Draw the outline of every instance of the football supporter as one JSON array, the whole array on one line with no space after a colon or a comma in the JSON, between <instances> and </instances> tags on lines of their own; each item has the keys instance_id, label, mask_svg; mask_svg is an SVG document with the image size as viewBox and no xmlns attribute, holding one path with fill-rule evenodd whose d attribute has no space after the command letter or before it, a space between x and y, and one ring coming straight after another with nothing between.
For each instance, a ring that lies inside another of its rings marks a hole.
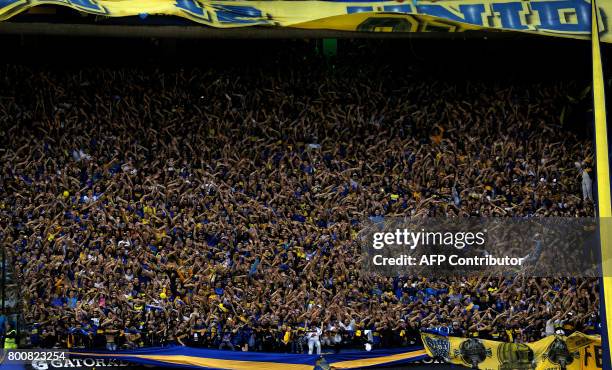
<instances>
[{"instance_id":1,"label":"football supporter","mask_svg":"<svg viewBox=\"0 0 612 370\"><path fill-rule=\"evenodd\" d=\"M47 347L105 346L108 350L173 344L232 350L318 352L322 341L328 348L409 346L419 342L419 329L513 342L535 340L556 330L596 332L599 326L599 287L596 279L477 276L427 278L407 275L390 278L362 272L357 233L366 218L487 216L502 217L590 216L594 215L590 177L593 158L590 141L559 123L558 113L568 103L567 92L579 88L563 82L513 87L480 83L431 83L407 73L391 78L382 71L368 71L372 83L339 66L331 76L322 64L299 72L280 68L276 73L252 73L233 68L202 70L85 69L69 72L7 66L0 73L0 148L0 230L21 286L22 319L38 328L35 345ZM313 323L327 331L311 336Z\"/></svg>"}]
</instances>

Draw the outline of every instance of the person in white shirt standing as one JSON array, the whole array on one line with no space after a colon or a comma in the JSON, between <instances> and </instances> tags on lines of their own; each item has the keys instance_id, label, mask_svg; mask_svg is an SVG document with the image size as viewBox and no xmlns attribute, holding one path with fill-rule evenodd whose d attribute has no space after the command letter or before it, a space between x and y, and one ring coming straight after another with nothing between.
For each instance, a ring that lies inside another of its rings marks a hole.
<instances>
[{"instance_id":1,"label":"person in white shirt standing","mask_svg":"<svg viewBox=\"0 0 612 370\"><path fill-rule=\"evenodd\" d=\"M575 165L579 172L582 177L582 185L583 199L593 201L593 192L592 181L590 176L588 172L588 168L585 167L585 163L575 162Z\"/></svg>"},{"instance_id":2,"label":"person in white shirt standing","mask_svg":"<svg viewBox=\"0 0 612 370\"><path fill-rule=\"evenodd\" d=\"M316 354L319 355L321 354L321 346L320 337L322 333L322 328L318 326L316 322L313 322L309 328L307 333L308 343L308 354L312 354L315 346L316 348Z\"/></svg>"}]
</instances>

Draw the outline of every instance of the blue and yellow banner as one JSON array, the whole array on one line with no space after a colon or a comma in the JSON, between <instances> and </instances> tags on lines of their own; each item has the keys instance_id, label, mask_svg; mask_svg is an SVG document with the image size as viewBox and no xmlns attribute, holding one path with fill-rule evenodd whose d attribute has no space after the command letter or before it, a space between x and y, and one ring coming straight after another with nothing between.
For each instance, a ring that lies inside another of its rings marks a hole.
<instances>
[{"instance_id":1,"label":"blue and yellow banner","mask_svg":"<svg viewBox=\"0 0 612 370\"><path fill-rule=\"evenodd\" d=\"M272 26L374 32L459 32L479 29L508 30L548 35L590 39L591 25L591 4L589 0L425 0L399 1L242 1L179 0L0 0L0 20L5 20L39 5L52 5L67 6L82 12L110 17L119 17L141 15L165 15L182 17L207 26L223 28L251 26ZM612 11L612 1L600 1L598 7L602 42L612 42L610 27Z\"/></svg>"},{"instance_id":2,"label":"blue and yellow banner","mask_svg":"<svg viewBox=\"0 0 612 370\"><path fill-rule=\"evenodd\" d=\"M409 363L424 360L429 357L423 347L415 347L411 348L402 348L374 350L369 352L363 351L350 352L325 355L324 358L326 363L333 369L361 369L370 367L389 366L400 366Z\"/></svg>"},{"instance_id":3,"label":"blue and yellow banner","mask_svg":"<svg viewBox=\"0 0 612 370\"><path fill-rule=\"evenodd\" d=\"M249 369L292 370L312 370L315 366L319 356L315 355L268 353L212 350L177 346L157 348L145 348L133 350L114 352L89 352L71 351L71 356L75 355L98 358L111 358L139 364L170 367L183 367L207 369L230 369L245 370Z\"/></svg>"},{"instance_id":4,"label":"blue and yellow banner","mask_svg":"<svg viewBox=\"0 0 612 370\"><path fill-rule=\"evenodd\" d=\"M363 351L354 351L345 353L317 355L227 351L174 346L159 348L145 348L133 350L114 352L71 351L70 356L80 356L94 358L107 358L139 364L168 367L184 367L200 369L230 369L245 370L250 369L291 370L307 370L331 368L338 369L354 369L375 366L397 365L424 360L428 357L423 347L401 348L385 350Z\"/></svg>"},{"instance_id":5,"label":"blue and yellow banner","mask_svg":"<svg viewBox=\"0 0 612 370\"><path fill-rule=\"evenodd\" d=\"M577 332L567 336L552 335L531 343L509 343L472 338L449 337L428 333L421 333L426 352L433 358L440 359L450 363L474 368L492 370L523 369L548 370L592 370L601 369L601 337Z\"/></svg>"}]
</instances>

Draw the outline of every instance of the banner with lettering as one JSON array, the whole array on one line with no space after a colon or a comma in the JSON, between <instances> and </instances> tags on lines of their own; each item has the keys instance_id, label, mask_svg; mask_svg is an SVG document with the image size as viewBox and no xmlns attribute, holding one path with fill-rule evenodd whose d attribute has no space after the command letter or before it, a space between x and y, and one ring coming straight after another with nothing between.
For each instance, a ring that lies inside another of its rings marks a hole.
<instances>
[{"instance_id":1,"label":"banner with lettering","mask_svg":"<svg viewBox=\"0 0 612 370\"><path fill-rule=\"evenodd\" d=\"M436 334L426 333L421 333L427 354L435 359L442 359L447 362L454 364L481 369L492 370L523 369L549 370L558 369L577 370L598 369L597 364L601 367L601 337L588 335L576 332L567 337L554 335L546 337L538 341L530 343L509 343L473 338L448 337ZM597 353L596 347L600 347Z\"/></svg>"},{"instance_id":2,"label":"banner with lettering","mask_svg":"<svg viewBox=\"0 0 612 370\"><path fill-rule=\"evenodd\" d=\"M589 344L589 345L580 349L579 358L581 365L581 370L601 370L603 367L603 354L601 341L598 342Z\"/></svg>"},{"instance_id":3,"label":"banner with lettering","mask_svg":"<svg viewBox=\"0 0 612 370\"><path fill-rule=\"evenodd\" d=\"M41 5L54 5L67 6L82 12L110 17L165 15L183 17L207 26L224 28L251 26L269 26L373 32L458 32L482 29L519 31L547 35L589 39L591 28L591 4L589 0L461 0L363 1L337 0L325 1L248 1L174 0L0 0L0 20L6 20L33 7ZM610 28L612 9L612 1L600 1L598 5L601 16L601 41L612 42Z\"/></svg>"}]
</instances>

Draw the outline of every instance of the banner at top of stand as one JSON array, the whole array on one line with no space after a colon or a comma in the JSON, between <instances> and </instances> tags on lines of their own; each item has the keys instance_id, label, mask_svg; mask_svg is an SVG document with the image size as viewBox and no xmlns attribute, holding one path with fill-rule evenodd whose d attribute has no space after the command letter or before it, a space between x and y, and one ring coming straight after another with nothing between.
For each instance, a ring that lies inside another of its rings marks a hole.
<instances>
[{"instance_id":1,"label":"banner at top of stand","mask_svg":"<svg viewBox=\"0 0 612 370\"><path fill-rule=\"evenodd\" d=\"M586 0L467 0L355 1L340 0L332 1L222 1L200 0L0 0L0 20L6 20L37 5L57 5L66 6L87 13L111 17L119 17L141 15L165 15L182 17L207 26L222 28L253 26L268 26L372 32L458 32L481 29L494 30L508 30L555 36L589 39L591 27L591 2ZM612 1L599 1L601 41L612 42L610 28L612 9Z\"/></svg>"}]
</instances>

